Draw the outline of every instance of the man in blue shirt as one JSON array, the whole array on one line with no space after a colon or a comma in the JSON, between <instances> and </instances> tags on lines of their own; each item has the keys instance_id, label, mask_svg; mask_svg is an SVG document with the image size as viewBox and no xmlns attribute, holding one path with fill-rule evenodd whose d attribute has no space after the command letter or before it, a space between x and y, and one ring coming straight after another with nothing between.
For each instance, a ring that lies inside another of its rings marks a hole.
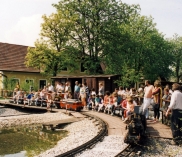
<instances>
[{"instance_id":1,"label":"man in blue shirt","mask_svg":"<svg viewBox=\"0 0 182 157\"><path fill-rule=\"evenodd\" d=\"M74 93L74 99L78 99L79 97L80 89L80 85L79 87L78 81L75 82Z\"/></svg>"}]
</instances>

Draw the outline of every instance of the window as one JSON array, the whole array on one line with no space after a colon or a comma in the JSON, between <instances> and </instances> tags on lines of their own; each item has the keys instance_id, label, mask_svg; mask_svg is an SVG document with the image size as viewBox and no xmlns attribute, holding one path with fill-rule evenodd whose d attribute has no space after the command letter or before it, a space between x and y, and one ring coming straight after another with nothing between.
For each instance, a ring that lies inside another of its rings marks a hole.
<instances>
[{"instance_id":1,"label":"window","mask_svg":"<svg viewBox=\"0 0 182 157\"><path fill-rule=\"evenodd\" d=\"M39 80L39 89L43 89L44 87L45 85L46 87L46 80Z\"/></svg>"},{"instance_id":2,"label":"window","mask_svg":"<svg viewBox=\"0 0 182 157\"><path fill-rule=\"evenodd\" d=\"M25 80L27 84L32 85L33 85L34 81L32 80Z\"/></svg>"}]
</instances>

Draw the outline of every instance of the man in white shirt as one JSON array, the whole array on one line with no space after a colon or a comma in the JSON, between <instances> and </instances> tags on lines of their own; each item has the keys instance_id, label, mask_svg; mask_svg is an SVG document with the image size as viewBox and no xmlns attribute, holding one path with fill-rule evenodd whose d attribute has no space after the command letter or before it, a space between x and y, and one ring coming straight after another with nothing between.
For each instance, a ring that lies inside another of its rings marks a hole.
<instances>
[{"instance_id":1,"label":"man in white shirt","mask_svg":"<svg viewBox=\"0 0 182 157\"><path fill-rule=\"evenodd\" d=\"M182 144L182 94L180 90L181 90L181 86L179 84L175 83L172 85L172 89L174 92L172 94L170 104L168 107L168 109L166 113L166 116L168 116L170 111L172 111L171 118L171 127L173 138L173 144L180 144L180 140Z\"/></svg>"},{"instance_id":2,"label":"man in white shirt","mask_svg":"<svg viewBox=\"0 0 182 157\"><path fill-rule=\"evenodd\" d=\"M48 84L48 88L47 86L48 92L50 92L48 91L54 92L54 89L53 84L52 86L49 82Z\"/></svg>"},{"instance_id":3,"label":"man in white shirt","mask_svg":"<svg viewBox=\"0 0 182 157\"><path fill-rule=\"evenodd\" d=\"M148 107L151 105L152 93L152 91L154 87L153 84L152 86L149 80L146 80L145 83L146 87L144 89L144 100L143 107L143 111L146 117L147 120L149 117Z\"/></svg>"},{"instance_id":4,"label":"man in white shirt","mask_svg":"<svg viewBox=\"0 0 182 157\"><path fill-rule=\"evenodd\" d=\"M57 94L59 91L61 91L61 86L60 82L57 82L56 89Z\"/></svg>"}]
</instances>

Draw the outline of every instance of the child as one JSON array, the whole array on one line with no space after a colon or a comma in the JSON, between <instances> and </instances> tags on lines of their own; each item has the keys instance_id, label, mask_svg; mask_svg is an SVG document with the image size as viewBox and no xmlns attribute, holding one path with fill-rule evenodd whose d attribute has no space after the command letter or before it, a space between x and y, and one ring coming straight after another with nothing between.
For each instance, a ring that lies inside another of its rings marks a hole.
<instances>
[{"instance_id":1,"label":"child","mask_svg":"<svg viewBox=\"0 0 182 157\"><path fill-rule=\"evenodd\" d=\"M104 113L105 113L107 109L108 113L109 115L109 111L110 112L113 105L113 96L111 94L108 99L109 101L109 102L105 107ZM112 114L112 113L111 112L111 114Z\"/></svg>"},{"instance_id":2,"label":"child","mask_svg":"<svg viewBox=\"0 0 182 157\"><path fill-rule=\"evenodd\" d=\"M163 110L167 110L170 103L171 96L169 92L169 89L167 88L164 89L164 94L162 98L163 104L163 106L161 106L165 109Z\"/></svg>"},{"instance_id":3,"label":"child","mask_svg":"<svg viewBox=\"0 0 182 157\"><path fill-rule=\"evenodd\" d=\"M125 122L129 119L129 115L130 115L134 112L134 108L135 104L133 103L133 99L131 97L127 99L127 106L126 117L124 121Z\"/></svg>"},{"instance_id":4,"label":"child","mask_svg":"<svg viewBox=\"0 0 182 157\"><path fill-rule=\"evenodd\" d=\"M94 93L92 96L92 110L95 110L96 106L95 103L95 99L96 97Z\"/></svg>"},{"instance_id":5,"label":"child","mask_svg":"<svg viewBox=\"0 0 182 157\"><path fill-rule=\"evenodd\" d=\"M32 105L31 104L32 99L34 96L33 92L30 92L27 96L28 105ZM24 102L24 107L25 105L25 100Z\"/></svg>"},{"instance_id":6,"label":"child","mask_svg":"<svg viewBox=\"0 0 182 157\"><path fill-rule=\"evenodd\" d=\"M67 95L67 99L72 99L72 93L69 91Z\"/></svg>"},{"instance_id":7,"label":"child","mask_svg":"<svg viewBox=\"0 0 182 157\"><path fill-rule=\"evenodd\" d=\"M95 110L98 109L100 102L101 101L99 95L96 95L95 100Z\"/></svg>"},{"instance_id":8,"label":"child","mask_svg":"<svg viewBox=\"0 0 182 157\"><path fill-rule=\"evenodd\" d=\"M115 109L118 105L118 95L115 91L113 94L113 105L111 107L111 114L113 117L115 110Z\"/></svg>"}]
</instances>

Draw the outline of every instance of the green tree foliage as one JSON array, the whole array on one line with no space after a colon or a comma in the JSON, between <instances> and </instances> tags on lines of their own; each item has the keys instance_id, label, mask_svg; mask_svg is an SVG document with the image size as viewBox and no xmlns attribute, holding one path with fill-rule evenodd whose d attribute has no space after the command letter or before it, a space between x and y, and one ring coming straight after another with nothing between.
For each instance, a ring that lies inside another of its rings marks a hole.
<instances>
[{"instance_id":1,"label":"green tree foliage","mask_svg":"<svg viewBox=\"0 0 182 157\"><path fill-rule=\"evenodd\" d=\"M172 39L169 40L172 46L172 50L171 52L173 56L174 59L173 66L171 66L172 69L174 73L175 81L178 82L179 82L182 76L182 37L176 34L175 34Z\"/></svg>"},{"instance_id":2,"label":"green tree foliage","mask_svg":"<svg viewBox=\"0 0 182 157\"><path fill-rule=\"evenodd\" d=\"M81 61L84 65L85 69L87 69L87 73L94 74L101 73L100 69L101 55L104 50L104 43L110 43L109 35L115 32L116 25L121 24L126 22L131 15L136 14L138 7L134 5L130 6L119 1L113 0L104 0L100 1L90 0L61 0L59 4L53 5L60 11L64 14L65 18L72 22L72 30L70 35L71 41L71 45L79 49L80 55L77 56L81 57L80 63Z\"/></svg>"},{"instance_id":3,"label":"green tree foliage","mask_svg":"<svg viewBox=\"0 0 182 157\"><path fill-rule=\"evenodd\" d=\"M140 9L138 5L128 5L119 0L104 0L100 1L90 0L60 0L60 3L52 5L58 10L56 12L48 17L43 15L44 22L42 25L41 38L35 42L35 48L29 48L26 58L26 65L35 67L54 76L62 69L66 67L71 67L73 71L76 69L79 62L83 65L88 74L95 74L102 73L100 63L105 64L106 66L106 73L113 74L117 74L121 75L121 80L118 81L118 84L127 85L135 83L142 77L146 79L154 80L158 77L164 78L168 78L170 71L169 67L172 63L171 46L168 41L164 40L164 36L158 32L153 21L152 17L146 17L139 14Z\"/></svg>"},{"instance_id":4,"label":"green tree foliage","mask_svg":"<svg viewBox=\"0 0 182 157\"><path fill-rule=\"evenodd\" d=\"M153 80L157 79L157 77L166 78L169 76L170 72L169 66L172 62L171 60L170 47L168 42L164 40L163 35L156 30L155 25L152 18L138 15L134 15L129 19L127 23L120 25L118 29L117 34L118 35L114 34L112 42L110 44L106 44L105 47L107 53L105 56L105 64L107 65L107 69L108 73L113 73L120 74L121 76L120 84L127 86L136 82L142 77Z\"/></svg>"},{"instance_id":5,"label":"green tree foliage","mask_svg":"<svg viewBox=\"0 0 182 157\"><path fill-rule=\"evenodd\" d=\"M42 29L40 34L41 38L35 42L35 48L30 47L28 48L28 52L26 56L26 62L25 62L28 67L33 67L39 69L44 73L54 76L56 76L58 72L59 72L66 67L70 66L70 70L74 69L76 66L75 62L70 57L67 53L68 52L73 51L77 52L77 50L72 47L71 48L68 44L69 40L68 35L70 33L71 29L70 30L71 25L70 22L62 17L60 12L53 14L48 17L45 14L43 17L44 22L42 25Z\"/></svg>"}]
</instances>

